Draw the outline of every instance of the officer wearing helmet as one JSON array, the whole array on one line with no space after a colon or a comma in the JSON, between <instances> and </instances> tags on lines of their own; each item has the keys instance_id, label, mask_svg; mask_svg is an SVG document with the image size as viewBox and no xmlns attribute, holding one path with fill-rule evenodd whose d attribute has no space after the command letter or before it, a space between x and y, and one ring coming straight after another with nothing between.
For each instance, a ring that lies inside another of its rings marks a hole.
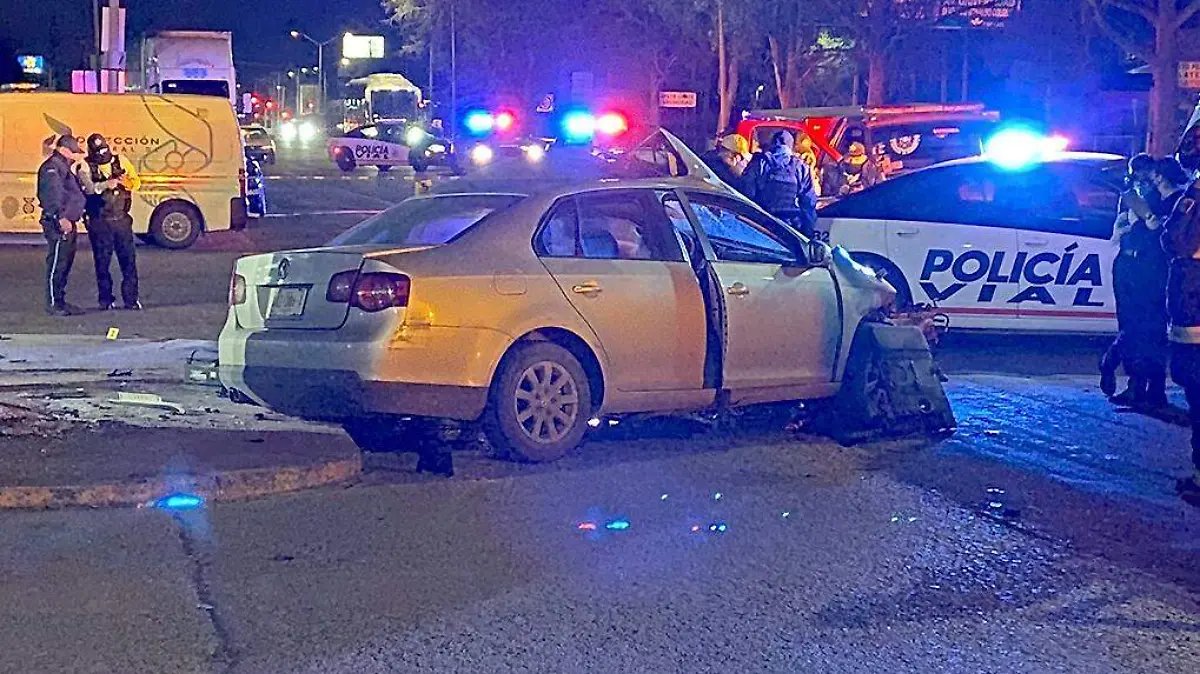
<instances>
[{"instance_id":1,"label":"officer wearing helmet","mask_svg":"<svg viewBox=\"0 0 1200 674\"><path fill-rule=\"evenodd\" d=\"M882 181L882 175L877 165L867 154L865 146L862 142L851 142L847 152L840 161L830 166L824 181L829 196L841 197L857 193Z\"/></svg>"},{"instance_id":2,"label":"officer wearing helmet","mask_svg":"<svg viewBox=\"0 0 1200 674\"><path fill-rule=\"evenodd\" d=\"M813 237L817 218L816 211L817 198L814 177L808 165L795 155L795 138L787 131L780 130L774 133L768 146L753 156L744 174L743 193L768 212L790 223L808 237Z\"/></svg>"},{"instance_id":3,"label":"officer wearing helmet","mask_svg":"<svg viewBox=\"0 0 1200 674\"><path fill-rule=\"evenodd\" d=\"M1167 287L1167 308L1170 324L1168 336L1171 344L1170 365L1172 379L1185 390L1192 432L1191 443L1192 474L1177 481L1177 490L1187 502L1200 507L1200 182L1195 179L1200 170L1200 124L1193 124L1185 131L1177 152L1177 159L1193 182L1188 188L1163 226L1162 245L1170 260Z\"/></svg>"},{"instance_id":4,"label":"officer wearing helmet","mask_svg":"<svg viewBox=\"0 0 1200 674\"><path fill-rule=\"evenodd\" d=\"M107 311L116 308L111 269L112 258L115 252L122 277L121 296L123 307L128 310L141 310L133 221L131 216L132 196L140 187L140 180L132 164L112 152L106 139L100 134L93 134L87 138L87 155L79 173L81 183L87 196L87 230L94 257L99 309Z\"/></svg>"}]
</instances>

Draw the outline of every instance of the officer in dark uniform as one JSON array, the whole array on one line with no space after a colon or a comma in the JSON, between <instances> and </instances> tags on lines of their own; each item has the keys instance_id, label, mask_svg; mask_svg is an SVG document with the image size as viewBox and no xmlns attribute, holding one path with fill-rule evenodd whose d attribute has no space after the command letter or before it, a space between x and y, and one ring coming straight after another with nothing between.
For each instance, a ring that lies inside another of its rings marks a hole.
<instances>
[{"instance_id":1,"label":"officer in dark uniform","mask_svg":"<svg viewBox=\"0 0 1200 674\"><path fill-rule=\"evenodd\" d=\"M753 156L743 175L742 185L744 194L768 212L790 223L808 237L813 237L817 218L816 211L817 199L814 177L808 165L794 154L794 138L790 132L780 130L774 133L768 146Z\"/></svg>"},{"instance_id":2,"label":"officer in dark uniform","mask_svg":"<svg viewBox=\"0 0 1200 674\"><path fill-rule=\"evenodd\" d=\"M130 310L141 310L136 261L136 245L131 214L132 194L140 187L140 181L133 166L123 158L113 154L105 138L99 134L93 134L87 138L87 157L80 170L79 178L87 198L87 231L93 253L98 293L98 306L103 312L115 308L111 262L115 252L122 275L121 295L124 308Z\"/></svg>"},{"instance_id":3,"label":"officer in dark uniform","mask_svg":"<svg viewBox=\"0 0 1200 674\"><path fill-rule=\"evenodd\" d=\"M1177 488L1181 496L1192 505L1200 506L1200 179L1190 185L1163 226L1162 245L1170 259L1167 293L1171 348L1170 365L1172 379L1184 389L1188 405L1192 431L1191 444L1192 474L1177 481ZM1192 177L1200 171L1200 124L1194 124L1185 131L1177 152L1178 161Z\"/></svg>"},{"instance_id":4,"label":"officer in dark uniform","mask_svg":"<svg viewBox=\"0 0 1200 674\"><path fill-rule=\"evenodd\" d=\"M39 168L37 180L37 194L42 211L41 223L48 246L46 262L46 312L52 315L65 316L80 314L82 310L65 301L66 287L76 251L78 224L84 216L86 199L74 166L84 155L77 139L71 136L62 136L56 143L53 153Z\"/></svg>"}]
</instances>

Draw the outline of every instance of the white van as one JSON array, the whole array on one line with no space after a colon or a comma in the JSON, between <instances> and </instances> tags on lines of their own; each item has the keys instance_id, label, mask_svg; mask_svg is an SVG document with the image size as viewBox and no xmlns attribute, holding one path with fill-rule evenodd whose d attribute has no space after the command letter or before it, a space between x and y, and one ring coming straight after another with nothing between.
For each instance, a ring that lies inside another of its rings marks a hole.
<instances>
[{"instance_id":1,"label":"white van","mask_svg":"<svg viewBox=\"0 0 1200 674\"><path fill-rule=\"evenodd\" d=\"M142 179L142 189L135 194L132 212L135 233L166 248L187 248L204 232L244 228L247 221L244 147L236 117L227 99L204 96L169 96L126 94L0 93L0 232L32 233L41 231L36 193L36 172L61 135L75 135L82 143L92 132L104 134L115 153L131 160Z\"/></svg>"}]
</instances>

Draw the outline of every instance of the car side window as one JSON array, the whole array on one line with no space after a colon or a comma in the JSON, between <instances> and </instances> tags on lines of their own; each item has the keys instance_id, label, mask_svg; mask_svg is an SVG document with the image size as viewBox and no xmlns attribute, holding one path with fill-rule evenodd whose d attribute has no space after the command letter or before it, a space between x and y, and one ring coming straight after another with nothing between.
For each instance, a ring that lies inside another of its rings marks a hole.
<instances>
[{"instance_id":1,"label":"car side window","mask_svg":"<svg viewBox=\"0 0 1200 674\"><path fill-rule=\"evenodd\" d=\"M732 202L704 195L689 195L689 200L698 220L718 259L724 261L772 264L797 264L799 260L786 239L765 223L758 220Z\"/></svg>"},{"instance_id":2,"label":"car side window","mask_svg":"<svg viewBox=\"0 0 1200 674\"><path fill-rule=\"evenodd\" d=\"M555 206L544 223L536 239L536 247L538 254L544 257L573 257L577 255L578 226L577 211L574 199L565 199Z\"/></svg>"},{"instance_id":3,"label":"car side window","mask_svg":"<svg viewBox=\"0 0 1200 674\"><path fill-rule=\"evenodd\" d=\"M652 192L643 190L606 192L580 195L562 202L556 206L538 234L536 246L540 255L552 257L579 257L589 259L667 261L684 261L681 244L673 233L664 211Z\"/></svg>"}]
</instances>

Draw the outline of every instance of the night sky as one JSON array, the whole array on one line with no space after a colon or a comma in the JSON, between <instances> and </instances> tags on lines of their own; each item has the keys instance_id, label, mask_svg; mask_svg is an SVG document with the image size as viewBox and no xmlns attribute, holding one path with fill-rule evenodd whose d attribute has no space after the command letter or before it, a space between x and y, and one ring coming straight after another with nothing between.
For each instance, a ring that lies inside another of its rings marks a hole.
<instances>
[{"instance_id":1,"label":"night sky","mask_svg":"<svg viewBox=\"0 0 1200 674\"><path fill-rule=\"evenodd\" d=\"M287 33L295 27L323 41L348 29L364 32L378 29L385 16L378 0L263 0L256 2L244 0L126 0L128 48L132 50L143 32L176 29L228 30L233 32L235 60L242 71L263 73L283 66L315 63L315 47L291 39ZM82 67L92 46L91 0L0 0L0 43L6 43L19 53L45 54L59 71Z\"/></svg>"}]
</instances>

